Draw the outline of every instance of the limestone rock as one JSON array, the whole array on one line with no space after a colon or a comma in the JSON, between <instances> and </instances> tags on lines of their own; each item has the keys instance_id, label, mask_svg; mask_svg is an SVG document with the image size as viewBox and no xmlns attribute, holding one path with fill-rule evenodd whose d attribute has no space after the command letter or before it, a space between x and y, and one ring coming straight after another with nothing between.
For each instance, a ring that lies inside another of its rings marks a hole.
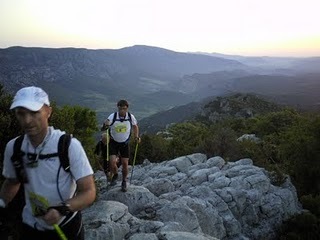
<instances>
[{"instance_id":1,"label":"limestone rock","mask_svg":"<svg viewBox=\"0 0 320 240\"><path fill-rule=\"evenodd\" d=\"M96 173L96 179L100 187L100 192L95 204L83 211L84 224L86 231L85 235L86 239L127 239L131 240L142 239L167 240L220 239L225 240L248 239L275 239L278 227L291 216L302 211L295 189L288 176L280 186L273 185L272 174L261 168L254 166L252 159L241 159L235 162L227 162L219 156L207 159L204 154L198 153L159 163L153 163L149 161L144 164L135 166L131 184L128 185L128 191L124 193L120 191L120 183L116 186L106 190L106 181L104 174Z\"/></svg>"}]
</instances>

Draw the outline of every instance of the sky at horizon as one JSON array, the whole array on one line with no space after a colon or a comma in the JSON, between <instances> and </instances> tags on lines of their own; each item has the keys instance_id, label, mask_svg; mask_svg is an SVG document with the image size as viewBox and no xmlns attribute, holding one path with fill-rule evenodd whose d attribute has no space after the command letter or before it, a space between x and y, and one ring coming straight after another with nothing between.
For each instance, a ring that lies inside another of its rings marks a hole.
<instances>
[{"instance_id":1,"label":"sky at horizon","mask_svg":"<svg viewBox=\"0 0 320 240\"><path fill-rule=\"evenodd\" d=\"M146 45L160 47L180 52L201 52L243 55L248 56L280 56L301 57L320 56L320 0L57 0L53 1L35 0L0 0L0 49L14 46L59 48L66 47L72 47L94 49L116 49L136 45Z\"/></svg>"}]
</instances>

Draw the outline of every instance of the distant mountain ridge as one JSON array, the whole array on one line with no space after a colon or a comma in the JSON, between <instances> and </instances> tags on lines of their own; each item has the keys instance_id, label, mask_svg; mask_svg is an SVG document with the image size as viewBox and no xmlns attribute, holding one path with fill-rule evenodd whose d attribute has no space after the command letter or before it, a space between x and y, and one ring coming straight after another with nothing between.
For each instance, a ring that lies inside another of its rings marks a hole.
<instances>
[{"instance_id":1,"label":"distant mountain ridge","mask_svg":"<svg viewBox=\"0 0 320 240\"><path fill-rule=\"evenodd\" d=\"M192 55L184 53L179 53L155 47L135 46L116 50L94 50L70 48L56 49L13 47L5 49L0 49L0 81L8 90L13 92L22 86L37 85L46 89L58 104L78 104L94 108L99 112L109 111L114 108L117 100L121 98L125 98L132 102L135 110L142 114L145 110L139 108L149 108L150 113L169 108L175 105L190 102L193 97L180 93L177 83L183 75L198 72L208 72L233 68L244 68L243 64L235 61L201 55ZM164 90L167 94L178 95L182 98L176 98L174 103L163 105L153 101L144 102L144 106L139 105L139 99Z\"/></svg>"},{"instance_id":2,"label":"distant mountain ridge","mask_svg":"<svg viewBox=\"0 0 320 240\"><path fill-rule=\"evenodd\" d=\"M258 57L254 58L237 56L201 54L177 52L161 48L139 45L118 49L109 49L93 50L81 48L63 48L59 49L14 47L0 50L0 83L12 93L23 86L36 85L44 88L50 95L52 100L61 105L65 104L86 106L96 110L100 122L109 113L114 112L118 100L124 98L129 100L131 110L139 120L156 113L213 96L220 96L237 92L248 92L255 93L290 104L297 104L296 94L298 94L302 106L316 107L320 100L318 96L320 69L320 58L278 58ZM276 85L277 91L271 89Z\"/></svg>"},{"instance_id":3,"label":"distant mountain ridge","mask_svg":"<svg viewBox=\"0 0 320 240\"><path fill-rule=\"evenodd\" d=\"M320 57L318 56L304 58L292 57L272 57L264 56L256 57L258 56L253 57L236 55L230 55L217 53L213 53L195 52L195 53L227 59L234 60L242 63L248 66L254 67L258 67L271 70L278 69L291 69L293 72L298 73L305 72L303 73L310 72L319 72Z\"/></svg>"}]
</instances>

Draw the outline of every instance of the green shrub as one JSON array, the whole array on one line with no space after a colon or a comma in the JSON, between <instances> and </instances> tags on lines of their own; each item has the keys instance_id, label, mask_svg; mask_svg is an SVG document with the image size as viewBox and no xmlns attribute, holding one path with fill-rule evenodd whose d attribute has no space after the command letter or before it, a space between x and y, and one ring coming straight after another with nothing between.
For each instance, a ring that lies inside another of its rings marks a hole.
<instances>
[{"instance_id":1,"label":"green shrub","mask_svg":"<svg viewBox=\"0 0 320 240\"><path fill-rule=\"evenodd\" d=\"M320 194L316 195L317 196L312 196L310 193L309 195L305 195L300 198L300 200L302 204L304 209L306 209L310 211L314 214L319 218L320 218Z\"/></svg>"},{"instance_id":2,"label":"green shrub","mask_svg":"<svg viewBox=\"0 0 320 240\"><path fill-rule=\"evenodd\" d=\"M303 213L295 216L285 222L281 228L279 235L279 239L284 240L296 240L294 239L303 240L318 240L320 235L320 222L318 218L316 216L309 212L305 212Z\"/></svg>"}]
</instances>

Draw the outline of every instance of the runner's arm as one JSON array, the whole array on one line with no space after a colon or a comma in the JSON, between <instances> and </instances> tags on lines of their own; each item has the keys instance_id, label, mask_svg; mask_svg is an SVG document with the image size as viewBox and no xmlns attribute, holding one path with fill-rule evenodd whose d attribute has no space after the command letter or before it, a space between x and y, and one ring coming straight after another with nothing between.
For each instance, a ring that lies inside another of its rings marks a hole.
<instances>
[{"instance_id":1,"label":"runner's arm","mask_svg":"<svg viewBox=\"0 0 320 240\"><path fill-rule=\"evenodd\" d=\"M134 125L132 126L133 130L134 136L135 139L139 139L139 129L138 125Z\"/></svg>"},{"instance_id":2,"label":"runner's arm","mask_svg":"<svg viewBox=\"0 0 320 240\"><path fill-rule=\"evenodd\" d=\"M101 126L101 131L105 130L109 128L110 124L111 123L109 119L106 119L103 123L102 128Z\"/></svg>"},{"instance_id":3,"label":"runner's arm","mask_svg":"<svg viewBox=\"0 0 320 240\"><path fill-rule=\"evenodd\" d=\"M87 207L93 203L96 197L96 189L94 181L93 175L89 175L89 176L84 177L77 180L77 193L73 198L69 199L64 203L69 204L70 204L70 210L74 212L77 211L81 210Z\"/></svg>"},{"instance_id":4,"label":"runner's arm","mask_svg":"<svg viewBox=\"0 0 320 240\"><path fill-rule=\"evenodd\" d=\"M60 205L60 206L64 206L62 205L68 206L69 211L73 212L81 210L87 207L91 204L92 204L95 199L96 195L96 190L94 182L93 175L89 175L89 176L84 177L77 180L77 190L78 188L77 194L73 198L69 199ZM52 206L48 211L43 217L43 219L48 225L57 224L59 220L60 220L62 215L61 214L58 210L59 206Z\"/></svg>"},{"instance_id":5,"label":"runner's arm","mask_svg":"<svg viewBox=\"0 0 320 240\"><path fill-rule=\"evenodd\" d=\"M1 200L2 198L6 205L14 198L18 191L20 187L20 182L16 179L6 179L3 183L1 188L0 197Z\"/></svg>"}]
</instances>

